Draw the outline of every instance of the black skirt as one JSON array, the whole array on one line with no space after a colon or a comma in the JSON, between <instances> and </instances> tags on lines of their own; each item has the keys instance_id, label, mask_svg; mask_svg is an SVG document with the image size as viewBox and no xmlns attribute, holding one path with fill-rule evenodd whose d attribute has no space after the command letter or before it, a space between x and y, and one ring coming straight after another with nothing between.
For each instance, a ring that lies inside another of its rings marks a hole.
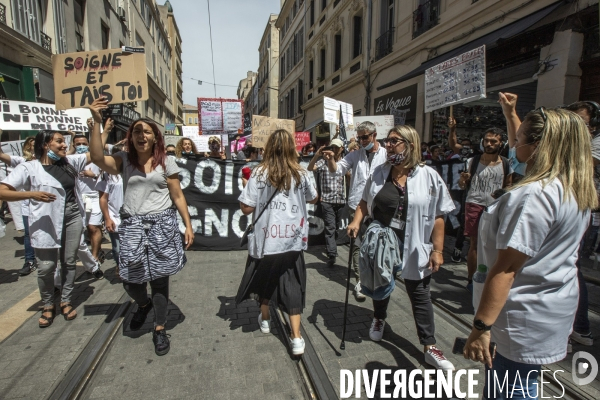
<instances>
[{"instance_id":1,"label":"black skirt","mask_svg":"<svg viewBox=\"0 0 600 400\"><path fill-rule=\"evenodd\" d=\"M272 255L266 255L261 259L256 259L248 256L246 267L236 298L236 305L247 299L253 299L260 302L264 299L268 299L278 304L280 308L290 315L301 314L305 306L306 270L303 253L304 252L289 252Z\"/></svg>"}]
</instances>

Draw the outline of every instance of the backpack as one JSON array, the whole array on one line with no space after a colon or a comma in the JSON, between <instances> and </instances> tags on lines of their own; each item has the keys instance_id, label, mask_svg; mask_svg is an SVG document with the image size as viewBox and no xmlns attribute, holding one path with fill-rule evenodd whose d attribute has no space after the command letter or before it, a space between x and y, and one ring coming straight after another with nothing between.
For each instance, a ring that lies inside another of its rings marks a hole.
<instances>
[{"instance_id":1,"label":"backpack","mask_svg":"<svg viewBox=\"0 0 600 400\"><path fill-rule=\"evenodd\" d=\"M469 172L471 179L470 177L471 181L473 177L476 174L478 165L479 165L481 157L481 154L480 154L473 156L472 161L470 167ZM510 166L509 161L506 157L500 156L502 162L504 175L504 182L508 176L510 171ZM469 185L470 187L470 183L469 181Z\"/></svg>"},{"instance_id":2,"label":"backpack","mask_svg":"<svg viewBox=\"0 0 600 400\"><path fill-rule=\"evenodd\" d=\"M375 220L369 226L362 240L359 257L359 272L362 292L366 295L376 300L381 300L387 298L391 293L395 286L395 273L402 269L402 262L401 251L402 243L391 228L383 226L380 222Z\"/></svg>"}]
</instances>

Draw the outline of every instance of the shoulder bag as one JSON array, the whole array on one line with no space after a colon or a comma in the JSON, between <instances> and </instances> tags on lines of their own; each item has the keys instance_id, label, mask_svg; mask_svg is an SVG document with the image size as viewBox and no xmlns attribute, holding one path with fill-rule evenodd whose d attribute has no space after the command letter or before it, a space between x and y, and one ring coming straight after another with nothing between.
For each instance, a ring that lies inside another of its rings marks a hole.
<instances>
[{"instance_id":1,"label":"shoulder bag","mask_svg":"<svg viewBox=\"0 0 600 400\"><path fill-rule=\"evenodd\" d=\"M249 235L254 233L254 224L262 215L269 205L272 200L278 192L278 188L275 191L268 201L263 209L259 214L254 222L249 224L248 225L245 231L240 240L240 246L243 247L248 244L248 237Z\"/></svg>"}]
</instances>

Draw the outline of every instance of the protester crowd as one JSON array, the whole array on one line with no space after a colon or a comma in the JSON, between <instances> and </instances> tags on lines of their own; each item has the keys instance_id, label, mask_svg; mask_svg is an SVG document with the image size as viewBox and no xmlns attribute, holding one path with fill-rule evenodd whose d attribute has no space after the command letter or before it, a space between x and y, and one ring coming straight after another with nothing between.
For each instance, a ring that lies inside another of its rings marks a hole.
<instances>
[{"instance_id":1,"label":"protester crowd","mask_svg":"<svg viewBox=\"0 0 600 400\"><path fill-rule=\"evenodd\" d=\"M239 198L242 213L251 216L243 239L248 247L248 258L235 302L250 298L259 301L258 325L262 333L270 333L270 303L275 303L290 316L292 354L303 355L305 345L300 330L307 286L303 252L308 249L308 204L318 203L324 223L327 264L333 268L339 255L336 242L341 210L347 205L352 210L347 233L353 239L350 254L355 299L363 301L370 296L374 313L369 335L373 341L383 340L387 311L398 274L406 287L425 364L444 370L455 369L436 343L434 315L430 292L432 276L443 266L448 214L459 215L451 261L463 261L463 245L468 237L466 290L472 294L474 310L473 328L462 355L502 374L507 373L510 389L516 373L526 377L521 388L537 394L535 383L542 364L560 361L570 350L570 340L589 346L594 343L587 314L587 291L579 260L583 257L600 260L598 199L600 195L600 110L597 103L585 101L558 108L532 110L521 121L516 111L517 95L500 92L499 99L507 127L486 127L477 141L456 136L460 122L449 116L447 141L421 143L421 134L406 124L381 133L371 121L356 126L357 138L346 138L343 129L326 144L309 143L297 152L293 133L281 129L271 134L264 148L253 147L249 136L241 150L236 137L232 159L251 163L243 171L244 188ZM64 132L43 131L23 143L23 158L0 154L0 159L13 169L0 186L0 201L21 202L25 236L25 263L19 274L26 275L37 269L40 294L44 305L38 326L49 327L57 314L55 300L60 297L59 308L66 321L78 317L72 299L77 258L96 278L101 279L103 228L108 234L124 289L138 305L128 327L139 330L153 308L155 316L153 338L156 354L163 355L171 349L166 327L170 276L180 271L186 263L185 250L193 243L194 235L180 183L177 158L227 158L219 136L209 137L209 152L200 155L189 137L167 146L159 128L148 119L133 121L124 141L113 145L105 144L113 122L101 119L108 102L102 96L91 105L90 135L73 134L69 151ZM449 186L432 166L454 160L462 164L458 188ZM283 225L291 229L287 235L268 235L270 227ZM177 212L186 228L182 236L178 229ZM310 160L306 168L299 163L300 156ZM496 353L490 352L490 341L497 344Z\"/></svg>"}]
</instances>

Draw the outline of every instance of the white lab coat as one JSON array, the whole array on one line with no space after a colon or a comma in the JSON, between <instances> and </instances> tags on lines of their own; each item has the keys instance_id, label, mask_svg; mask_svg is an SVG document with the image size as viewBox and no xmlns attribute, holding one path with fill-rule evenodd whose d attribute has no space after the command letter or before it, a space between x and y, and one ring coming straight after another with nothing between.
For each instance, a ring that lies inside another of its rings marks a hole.
<instances>
[{"instance_id":1,"label":"white lab coat","mask_svg":"<svg viewBox=\"0 0 600 400\"><path fill-rule=\"evenodd\" d=\"M366 150L361 148L348 154L341 160L337 164L337 168L336 172L343 175L350 169L352 172L348 202L348 206L354 211L361 200L367 179L375 168L387 161L387 152L384 146L380 145L373 158L370 166L367 158Z\"/></svg>"},{"instance_id":2,"label":"white lab coat","mask_svg":"<svg viewBox=\"0 0 600 400\"><path fill-rule=\"evenodd\" d=\"M430 255L433 248L431 237L436 217L449 213L455 208L452 200L444 182L437 171L427 166L417 165L407 178L406 186L408 193L408 208L406 216L406 225L404 238L402 279L421 280L432 273L428 267ZM362 198L367 202L368 215L373 216L372 210L374 198L384 185L392 168L391 164L386 162L373 170L371 176L367 179Z\"/></svg>"},{"instance_id":3,"label":"white lab coat","mask_svg":"<svg viewBox=\"0 0 600 400\"><path fill-rule=\"evenodd\" d=\"M31 244L35 248L61 248L61 242L65 203L65 190L57 180L45 171L40 161L35 160L19 164L7 178L1 181L17 190L36 191L48 192L56 195L56 200L49 203L30 200L30 213L29 220ZM86 154L67 156L67 160L77 173L81 173L86 165ZM85 218L85 210L81 194L77 185L75 185L76 197L82 218Z\"/></svg>"}]
</instances>

